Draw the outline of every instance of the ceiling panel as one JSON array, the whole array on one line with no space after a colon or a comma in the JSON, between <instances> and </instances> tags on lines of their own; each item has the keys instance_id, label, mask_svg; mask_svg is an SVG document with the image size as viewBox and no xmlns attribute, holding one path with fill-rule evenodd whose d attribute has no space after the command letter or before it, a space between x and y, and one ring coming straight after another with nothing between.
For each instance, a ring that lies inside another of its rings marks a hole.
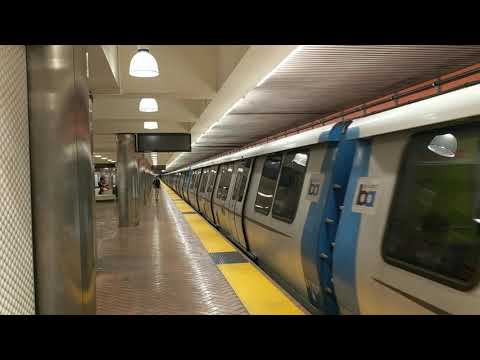
<instances>
[{"instance_id":1,"label":"ceiling panel","mask_svg":"<svg viewBox=\"0 0 480 360\"><path fill-rule=\"evenodd\" d=\"M201 146L220 144L234 146L248 143L324 116L368 101L409 86L476 63L480 62L480 46L446 46L426 45L404 46L406 45L360 46L312 45L305 46L287 61L264 83L250 92L242 103L198 142ZM192 153L186 153L169 168L170 171L216 154L197 153L198 149L194 147Z\"/></svg>"}]
</instances>

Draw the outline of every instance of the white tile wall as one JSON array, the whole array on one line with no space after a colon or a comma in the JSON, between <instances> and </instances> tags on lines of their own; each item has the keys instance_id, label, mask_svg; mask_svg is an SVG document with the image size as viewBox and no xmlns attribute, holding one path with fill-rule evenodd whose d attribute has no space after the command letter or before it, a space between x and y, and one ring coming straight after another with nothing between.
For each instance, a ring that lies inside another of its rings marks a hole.
<instances>
[{"instance_id":1,"label":"white tile wall","mask_svg":"<svg viewBox=\"0 0 480 360\"><path fill-rule=\"evenodd\" d=\"M0 45L0 52L0 314L35 314L33 262L30 176L28 111L26 60L26 51L24 46L6 46Z\"/></svg>"}]
</instances>

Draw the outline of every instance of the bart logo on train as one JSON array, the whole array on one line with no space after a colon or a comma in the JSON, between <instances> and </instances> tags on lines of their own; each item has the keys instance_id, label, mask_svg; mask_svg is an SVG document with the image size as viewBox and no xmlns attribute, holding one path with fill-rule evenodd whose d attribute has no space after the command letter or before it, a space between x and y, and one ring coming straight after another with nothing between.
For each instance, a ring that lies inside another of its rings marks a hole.
<instances>
[{"instance_id":1,"label":"bart logo on train","mask_svg":"<svg viewBox=\"0 0 480 360\"><path fill-rule=\"evenodd\" d=\"M373 207L374 205L376 195L377 191L376 192L377 185L360 184L358 195L356 201L356 205L361 206Z\"/></svg>"}]
</instances>

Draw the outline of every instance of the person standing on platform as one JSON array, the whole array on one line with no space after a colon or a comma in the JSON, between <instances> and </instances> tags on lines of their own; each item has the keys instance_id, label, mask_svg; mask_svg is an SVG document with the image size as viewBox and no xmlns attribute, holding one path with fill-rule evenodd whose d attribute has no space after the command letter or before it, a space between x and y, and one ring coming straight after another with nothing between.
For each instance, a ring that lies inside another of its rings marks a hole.
<instances>
[{"instance_id":1,"label":"person standing on platform","mask_svg":"<svg viewBox=\"0 0 480 360\"><path fill-rule=\"evenodd\" d=\"M155 194L155 200L158 201L159 192L160 186L160 181L158 176L154 179L153 183Z\"/></svg>"}]
</instances>

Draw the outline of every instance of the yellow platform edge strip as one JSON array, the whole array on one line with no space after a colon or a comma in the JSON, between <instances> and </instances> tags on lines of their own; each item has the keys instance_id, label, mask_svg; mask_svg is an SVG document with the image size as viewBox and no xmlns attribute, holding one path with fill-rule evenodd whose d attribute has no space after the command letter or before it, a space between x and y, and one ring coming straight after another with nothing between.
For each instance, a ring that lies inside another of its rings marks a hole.
<instances>
[{"instance_id":1,"label":"yellow platform edge strip","mask_svg":"<svg viewBox=\"0 0 480 360\"><path fill-rule=\"evenodd\" d=\"M217 266L231 286L238 297L247 310L252 315L305 315L305 313L279 289L260 271L251 263L248 262L247 263L227 264L219 264ZM192 214L183 214L183 215L202 244L209 253L222 252L233 252L238 250L231 243L198 213ZM171 198L178 209L182 212L188 211L197 212L192 208L172 190L165 186L166 192Z\"/></svg>"}]
</instances>

